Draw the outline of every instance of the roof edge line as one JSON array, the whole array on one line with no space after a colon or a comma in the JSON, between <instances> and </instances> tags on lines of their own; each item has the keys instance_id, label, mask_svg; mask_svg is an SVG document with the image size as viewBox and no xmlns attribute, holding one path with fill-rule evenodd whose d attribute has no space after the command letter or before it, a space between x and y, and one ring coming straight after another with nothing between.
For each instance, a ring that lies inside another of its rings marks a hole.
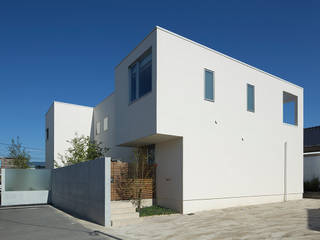
<instances>
[{"instance_id":1,"label":"roof edge line","mask_svg":"<svg viewBox=\"0 0 320 240\"><path fill-rule=\"evenodd\" d=\"M65 102L59 101L53 101L53 103L60 103L68 105L71 105L84 108L88 108L92 109L95 107L88 106L77 104Z\"/></svg>"},{"instance_id":2,"label":"roof edge line","mask_svg":"<svg viewBox=\"0 0 320 240\"><path fill-rule=\"evenodd\" d=\"M303 90L303 87L302 87L287 80L281 78L277 76L250 65L246 63L236 59L232 57L222 53L218 51L208 47L202 44L196 42L192 40L175 33L161 27L157 26L155 28L163 31L167 33L182 39L196 45L205 49L213 52L229 59L236 62L248 67L252 69L270 76L274 78L289 84L293 86Z\"/></svg>"},{"instance_id":3,"label":"roof edge line","mask_svg":"<svg viewBox=\"0 0 320 240\"><path fill-rule=\"evenodd\" d=\"M113 95L114 95L115 91L113 91L113 92L109 94L109 95L104 98L97 104L96 105L94 108L95 108L99 105L103 103L105 101L110 97Z\"/></svg>"},{"instance_id":4,"label":"roof edge line","mask_svg":"<svg viewBox=\"0 0 320 240\"><path fill-rule=\"evenodd\" d=\"M139 45L135 45L137 46L133 48L135 49L133 49L113 68L115 69L119 67L119 65L121 65L132 53L133 52L149 37L153 32L157 30L158 26L155 26L152 31L148 34L147 35L147 36L143 38L144 39L137 44Z\"/></svg>"},{"instance_id":5,"label":"roof edge line","mask_svg":"<svg viewBox=\"0 0 320 240\"><path fill-rule=\"evenodd\" d=\"M320 130L320 126L315 126L311 127L308 127L304 128L304 130L313 129L319 128Z\"/></svg>"}]
</instances>

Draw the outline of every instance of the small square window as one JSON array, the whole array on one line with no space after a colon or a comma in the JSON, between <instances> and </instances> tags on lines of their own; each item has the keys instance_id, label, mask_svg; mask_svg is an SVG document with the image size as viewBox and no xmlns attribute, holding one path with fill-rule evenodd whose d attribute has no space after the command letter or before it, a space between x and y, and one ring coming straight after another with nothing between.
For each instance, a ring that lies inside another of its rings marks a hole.
<instances>
[{"instance_id":1,"label":"small square window","mask_svg":"<svg viewBox=\"0 0 320 240\"><path fill-rule=\"evenodd\" d=\"M107 131L108 129L108 117L106 117L105 116L104 121L103 127L104 131Z\"/></svg>"},{"instance_id":2,"label":"small square window","mask_svg":"<svg viewBox=\"0 0 320 240\"><path fill-rule=\"evenodd\" d=\"M96 135L99 135L101 131L101 124L99 120L96 124Z\"/></svg>"}]
</instances>

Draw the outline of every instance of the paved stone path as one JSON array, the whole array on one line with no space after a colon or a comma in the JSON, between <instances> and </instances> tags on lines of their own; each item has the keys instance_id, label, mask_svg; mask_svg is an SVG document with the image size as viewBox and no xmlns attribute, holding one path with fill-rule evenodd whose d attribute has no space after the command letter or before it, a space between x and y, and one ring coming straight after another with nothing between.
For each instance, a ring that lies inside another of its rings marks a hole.
<instances>
[{"instance_id":1,"label":"paved stone path","mask_svg":"<svg viewBox=\"0 0 320 240\"><path fill-rule=\"evenodd\" d=\"M292 201L281 203L268 204L208 211L195 214L191 216L186 215L160 216L143 218L135 224L116 228L106 229L106 232L123 239L172 239L176 240L215 239L310 239L316 239L320 240L320 200L308 199L297 201Z\"/></svg>"}]
</instances>

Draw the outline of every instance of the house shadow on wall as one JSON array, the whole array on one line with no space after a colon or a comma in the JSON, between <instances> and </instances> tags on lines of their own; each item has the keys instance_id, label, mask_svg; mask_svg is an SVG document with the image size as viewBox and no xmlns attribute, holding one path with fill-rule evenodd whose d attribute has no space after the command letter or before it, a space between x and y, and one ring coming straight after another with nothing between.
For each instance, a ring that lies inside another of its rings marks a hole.
<instances>
[{"instance_id":1,"label":"house shadow on wall","mask_svg":"<svg viewBox=\"0 0 320 240\"><path fill-rule=\"evenodd\" d=\"M318 209L307 209L308 225L309 230L320 231L320 208Z\"/></svg>"}]
</instances>

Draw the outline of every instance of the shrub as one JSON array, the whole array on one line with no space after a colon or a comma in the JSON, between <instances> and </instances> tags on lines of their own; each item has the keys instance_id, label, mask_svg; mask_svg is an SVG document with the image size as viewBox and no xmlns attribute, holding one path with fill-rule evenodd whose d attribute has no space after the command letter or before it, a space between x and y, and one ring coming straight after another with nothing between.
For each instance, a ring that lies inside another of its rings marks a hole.
<instances>
[{"instance_id":1,"label":"shrub","mask_svg":"<svg viewBox=\"0 0 320 240\"><path fill-rule=\"evenodd\" d=\"M140 209L140 212L137 208L137 211L139 211L140 218L141 217L147 216L160 215L164 215L175 214L178 212L172 209L166 208L159 206L152 206L148 207L144 207Z\"/></svg>"},{"instance_id":2,"label":"shrub","mask_svg":"<svg viewBox=\"0 0 320 240\"><path fill-rule=\"evenodd\" d=\"M63 154L58 154L58 158L61 160L62 166L60 166L55 160L55 167L59 167L68 166L82 162L99 158L104 157L106 153L109 149L105 147L101 147L102 143L91 140L89 136L85 136L83 135L79 137L76 133L73 139L66 141L71 145L65 152L65 156L61 155Z\"/></svg>"}]
</instances>

